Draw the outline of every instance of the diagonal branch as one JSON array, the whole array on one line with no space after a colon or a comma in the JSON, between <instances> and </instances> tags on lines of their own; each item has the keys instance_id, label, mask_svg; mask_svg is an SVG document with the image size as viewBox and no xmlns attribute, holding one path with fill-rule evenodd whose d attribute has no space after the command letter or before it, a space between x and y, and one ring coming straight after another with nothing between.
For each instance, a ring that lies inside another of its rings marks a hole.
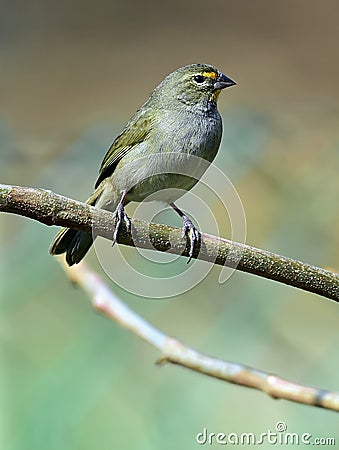
<instances>
[{"instance_id":1,"label":"diagonal branch","mask_svg":"<svg viewBox=\"0 0 339 450\"><path fill-rule=\"evenodd\" d=\"M289 258L249 246L202 233L202 240L199 254L193 257L216 264L231 267L308 291L339 302L339 274ZM47 190L7 185L0 185L0 211L22 215L36 220L48 225L58 225L83 230L91 233L95 229L96 234L108 239L112 238L114 230L111 213L59 195ZM123 229L119 234L117 241L122 244L146 248L151 248L185 256L189 256L189 245L185 245L181 236L181 230L171 227L137 220L133 220L133 237Z\"/></svg>"},{"instance_id":2,"label":"diagonal branch","mask_svg":"<svg viewBox=\"0 0 339 450\"><path fill-rule=\"evenodd\" d=\"M198 352L175 339L164 334L138 315L126 305L119 300L98 275L89 270L83 262L76 266L68 267L62 257L58 257L67 275L74 283L78 285L90 296L93 307L136 335L160 351L162 355L158 362L163 363L168 362L182 366L203 374L231 383L263 391L275 399L284 399L299 403L320 407L332 410L339 411L339 392L335 392L302 385L283 379L273 374L267 373L248 366L211 357Z\"/></svg>"},{"instance_id":3,"label":"diagonal branch","mask_svg":"<svg viewBox=\"0 0 339 450\"><path fill-rule=\"evenodd\" d=\"M159 363L170 362L215 378L262 391L273 397L339 411L339 393L297 384L251 367L218 359L202 354L167 336L132 311L116 297L103 282L99 276L88 270L83 262L71 269L60 259L69 278L83 288L90 296L94 307L162 352ZM310 265L245 245L203 234L202 244L198 258L218 264L234 267L238 263L237 269L255 274L310 291L334 300L339 301L339 275ZM110 239L115 228L110 213L44 190L14 186L0 185L0 211L17 214L37 220L48 225L60 225L83 230L91 233L94 227L97 234ZM150 248L150 243L155 249L188 256L188 244L184 250L180 230L170 227L133 220L133 238L124 230L118 235L118 242L126 245Z\"/></svg>"}]
</instances>

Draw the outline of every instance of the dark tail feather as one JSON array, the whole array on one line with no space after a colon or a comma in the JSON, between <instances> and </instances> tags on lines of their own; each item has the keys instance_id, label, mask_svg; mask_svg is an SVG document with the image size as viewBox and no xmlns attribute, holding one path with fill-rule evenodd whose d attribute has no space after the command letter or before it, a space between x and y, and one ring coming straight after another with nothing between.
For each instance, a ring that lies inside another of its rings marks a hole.
<instances>
[{"instance_id":1,"label":"dark tail feather","mask_svg":"<svg viewBox=\"0 0 339 450\"><path fill-rule=\"evenodd\" d=\"M50 255L58 255L66 252L66 260L69 266L79 263L87 253L93 243L93 236L83 231L70 229L66 228L62 228L57 235L53 241L50 248Z\"/></svg>"},{"instance_id":2,"label":"dark tail feather","mask_svg":"<svg viewBox=\"0 0 339 450\"><path fill-rule=\"evenodd\" d=\"M62 228L58 233L54 239L49 250L51 255L57 255L66 253L66 260L69 266L79 263L84 257L93 243L93 239L92 235L83 231L66 228ZM106 183L101 183L99 187L95 191L86 202L88 204L94 206L102 193Z\"/></svg>"}]
</instances>

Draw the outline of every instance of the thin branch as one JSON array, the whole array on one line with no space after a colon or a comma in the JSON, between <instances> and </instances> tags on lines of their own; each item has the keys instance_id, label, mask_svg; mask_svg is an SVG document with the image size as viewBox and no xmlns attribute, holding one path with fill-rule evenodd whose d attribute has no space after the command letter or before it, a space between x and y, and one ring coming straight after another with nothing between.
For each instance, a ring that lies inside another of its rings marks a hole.
<instances>
[{"instance_id":1,"label":"thin branch","mask_svg":"<svg viewBox=\"0 0 339 450\"><path fill-rule=\"evenodd\" d=\"M119 300L98 275L89 270L83 262L76 266L69 268L62 257L58 257L68 277L88 294L94 308L133 333L160 351L162 355L158 363L168 362L182 366L203 374L231 383L263 391L273 398L278 399L283 399L332 410L339 411L339 392L335 392L297 384L274 375L251 367L211 357L198 352L175 339L164 334L138 315Z\"/></svg>"},{"instance_id":2,"label":"thin branch","mask_svg":"<svg viewBox=\"0 0 339 450\"><path fill-rule=\"evenodd\" d=\"M225 361L202 354L186 346L177 340L165 335L139 316L114 296L98 275L88 270L83 262L70 269L61 257L66 274L90 295L94 307L162 352L159 363L170 362L218 379L263 391L274 398L278 398L339 411L339 393L296 384L273 375L244 365ZM203 234L199 258L222 265L232 265L240 255L240 260L237 269L253 273L313 292L339 301L339 275L331 272L254 248ZM37 220L48 225L60 225L91 232L94 226L97 234L110 239L114 230L110 213L61 196L46 190L13 186L0 185L0 211L14 213ZM158 250L181 254L182 250L181 230L157 224L147 224L141 221L133 221L133 242L131 236L124 230L118 236L118 243L149 248L149 242ZM188 256L188 245L182 255Z\"/></svg>"},{"instance_id":3,"label":"thin branch","mask_svg":"<svg viewBox=\"0 0 339 450\"><path fill-rule=\"evenodd\" d=\"M249 246L206 234L202 234L201 246L198 254L193 257L216 264L231 267L308 291L339 302L339 274L289 258ZM114 230L114 224L111 213L59 195L48 190L6 185L0 185L0 211L22 215L39 221L47 225L59 225L82 230L92 233L94 228L97 235L111 240ZM189 245L181 238L181 230L171 227L153 223L149 224L139 220L133 220L133 237L123 229L118 236L118 242L122 244L144 248L149 248L185 256L189 255Z\"/></svg>"}]
</instances>

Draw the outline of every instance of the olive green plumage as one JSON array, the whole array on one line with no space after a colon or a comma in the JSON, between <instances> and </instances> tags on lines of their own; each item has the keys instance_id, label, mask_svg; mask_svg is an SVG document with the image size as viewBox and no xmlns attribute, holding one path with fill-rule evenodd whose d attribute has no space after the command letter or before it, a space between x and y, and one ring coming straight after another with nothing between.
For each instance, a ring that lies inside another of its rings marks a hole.
<instances>
[{"instance_id":1,"label":"olive green plumage","mask_svg":"<svg viewBox=\"0 0 339 450\"><path fill-rule=\"evenodd\" d=\"M153 194L152 199L164 201L176 208L173 202L183 194L176 189L189 190L195 185L207 167L201 169L201 173L196 171L197 159L192 160L191 155L212 162L216 155L220 144L222 132L222 122L217 107L217 99L221 90L236 83L212 66L203 64L193 64L181 68L171 73L157 86L143 105L130 119L121 133L116 137L103 160L95 186L96 190L87 201L90 205L113 211L119 226L123 219L129 226L129 221L122 207L131 201L143 201ZM93 242L92 236L84 232L70 229L62 229L55 238L50 249L51 254L66 253L66 259L69 265L78 263L85 255ZM185 214L181 214L184 221L184 232L190 231L192 243L196 230Z\"/></svg>"}]
</instances>

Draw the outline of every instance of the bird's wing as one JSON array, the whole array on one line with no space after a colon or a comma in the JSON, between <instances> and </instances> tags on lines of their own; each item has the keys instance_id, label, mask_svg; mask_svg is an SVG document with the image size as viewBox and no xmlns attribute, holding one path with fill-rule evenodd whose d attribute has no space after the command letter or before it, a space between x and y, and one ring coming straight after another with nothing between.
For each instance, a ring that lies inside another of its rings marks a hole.
<instances>
[{"instance_id":1,"label":"bird's wing","mask_svg":"<svg viewBox=\"0 0 339 450\"><path fill-rule=\"evenodd\" d=\"M140 111L137 111L135 115L130 120L126 125L122 132L115 139L106 154L101 165L98 178L95 185L96 189L102 181L113 173L120 160L133 148L142 142L146 140L152 128L153 122L152 116L149 109Z\"/></svg>"}]
</instances>

